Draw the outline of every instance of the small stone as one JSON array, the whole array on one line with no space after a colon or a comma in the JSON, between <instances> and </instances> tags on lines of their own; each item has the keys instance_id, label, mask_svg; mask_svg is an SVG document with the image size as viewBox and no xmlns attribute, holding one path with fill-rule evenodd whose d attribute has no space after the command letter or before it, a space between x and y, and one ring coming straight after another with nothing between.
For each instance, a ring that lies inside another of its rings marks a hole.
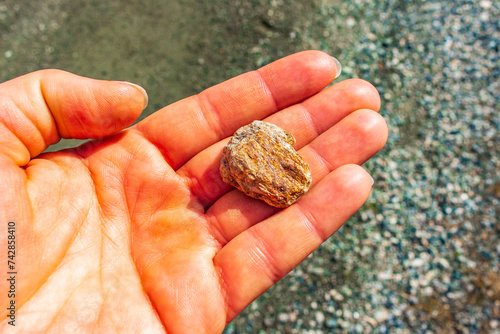
<instances>
[{"instance_id":1,"label":"small stone","mask_svg":"<svg viewBox=\"0 0 500 334\"><path fill-rule=\"evenodd\" d=\"M221 161L220 170L223 181L235 187L247 195L264 201L270 205L280 208L284 208L292 204L309 189L311 182L311 171L307 164L293 148L295 141L294 137L289 133L275 125L261 121L256 121L237 130L228 144L224 147Z\"/></svg>"},{"instance_id":2,"label":"small stone","mask_svg":"<svg viewBox=\"0 0 500 334\"><path fill-rule=\"evenodd\" d=\"M334 318L329 318L326 323L326 326L329 328L335 328L337 325L337 320Z\"/></svg>"},{"instance_id":3,"label":"small stone","mask_svg":"<svg viewBox=\"0 0 500 334\"><path fill-rule=\"evenodd\" d=\"M413 267L419 267L423 266L425 262L424 261L423 259L419 258L415 258L411 263L410 265Z\"/></svg>"},{"instance_id":4,"label":"small stone","mask_svg":"<svg viewBox=\"0 0 500 334\"><path fill-rule=\"evenodd\" d=\"M375 317L376 321L380 323L386 321L390 316L389 312L385 309L380 309L375 315Z\"/></svg>"},{"instance_id":5,"label":"small stone","mask_svg":"<svg viewBox=\"0 0 500 334\"><path fill-rule=\"evenodd\" d=\"M278 320L283 323L285 323L289 321L289 315L286 313L279 313L278 316Z\"/></svg>"},{"instance_id":6,"label":"small stone","mask_svg":"<svg viewBox=\"0 0 500 334\"><path fill-rule=\"evenodd\" d=\"M352 17L348 17L346 20L346 24L348 27L352 27L356 25L356 20Z\"/></svg>"},{"instance_id":7,"label":"small stone","mask_svg":"<svg viewBox=\"0 0 500 334\"><path fill-rule=\"evenodd\" d=\"M323 323L325 320L325 316L323 312L319 311L315 313L315 317L317 322L319 323Z\"/></svg>"},{"instance_id":8,"label":"small stone","mask_svg":"<svg viewBox=\"0 0 500 334\"><path fill-rule=\"evenodd\" d=\"M483 0L479 2L479 4L482 8L486 9L490 9L492 5L492 2L490 1Z\"/></svg>"}]
</instances>

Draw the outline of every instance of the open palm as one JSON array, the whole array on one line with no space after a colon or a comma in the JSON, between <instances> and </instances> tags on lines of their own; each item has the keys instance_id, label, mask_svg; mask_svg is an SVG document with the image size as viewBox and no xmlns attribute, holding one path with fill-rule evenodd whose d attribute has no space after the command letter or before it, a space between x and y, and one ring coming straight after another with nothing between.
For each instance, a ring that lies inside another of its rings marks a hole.
<instances>
[{"instance_id":1,"label":"open palm","mask_svg":"<svg viewBox=\"0 0 500 334\"><path fill-rule=\"evenodd\" d=\"M387 129L384 121L377 113L380 103L377 91L363 80L347 80L324 89L336 76L335 60L322 52L308 51L287 57L253 72L247 73L162 109L134 126L121 131L138 117L146 102L139 89L125 83L98 81L55 70L35 72L0 85L0 178L1 268L7 268L7 224L12 221L16 227L16 327L9 326L7 314L9 281L1 280L2 329L24 332L124 332L217 333L254 299L280 279L337 230L365 201L371 189L371 178L359 165L378 152L387 140ZM244 195L220 180L219 165L223 146L234 131L256 119L262 119L280 126L295 136L299 152L311 167L313 182L310 191L289 208L279 210ZM80 147L55 153L39 154L61 138L96 138Z\"/></svg>"}]
</instances>

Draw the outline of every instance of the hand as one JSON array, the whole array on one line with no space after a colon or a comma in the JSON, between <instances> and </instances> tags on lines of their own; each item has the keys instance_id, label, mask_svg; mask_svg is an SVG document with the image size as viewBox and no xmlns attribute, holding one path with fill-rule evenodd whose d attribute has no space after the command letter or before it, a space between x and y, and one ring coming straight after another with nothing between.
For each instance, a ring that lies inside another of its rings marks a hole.
<instances>
[{"instance_id":1,"label":"hand","mask_svg":"<svg viewBox=\"0 0 500 334\"><path fill-rule=\"evenodd\" d=\"M7 271L7 222L15 222L16 264L16 327L9 327L7 314L9 281L1 279L2 329L35 332L120 332L217 333L253 300L285 275L338 229L365 201L371 190L371 177L359 166L382 148L387 138L386 123L377 113L380 103L376 88L361 80L346 80L323 90L335 77L336 67L332 58L322 52L308 51L284 58L253 72L249 72L164 108L130 128L120 131L136 119L147 101L139 89L126 83L98 81L55 70L35 72L0 84L0 177L1 269ZM295 135L299 152L311 167L313 182L310 190L298 202L281 211L246 196L223 182L218 172L222 149L234 130L256 119L263 119L276 124ZM97 138L80 147L59 152L40 154L61 138Z\"/></svg>"}]
</instances>

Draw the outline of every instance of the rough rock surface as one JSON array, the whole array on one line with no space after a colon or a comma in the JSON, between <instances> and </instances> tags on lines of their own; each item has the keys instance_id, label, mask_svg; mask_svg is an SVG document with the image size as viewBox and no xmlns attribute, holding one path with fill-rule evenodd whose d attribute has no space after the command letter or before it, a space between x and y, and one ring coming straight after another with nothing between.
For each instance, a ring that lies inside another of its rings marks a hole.
<instances>
[{"instance_id":1,"label":"rough rock surface","mask_svg":"<svg viewBox=\"0 0 500 334\"><path fill-rule=\"evenodd\" d=\"M289 206L308 190L311 182L311 173L308 165L293 148L295 141L294 137L289 133L275 125L261 121L255 121L237 130L228 144L224 147L220 168L221 175L224 181L240 190L250 197L260 199L273 206L281 208Z\"/></svg>"}]
</instances>

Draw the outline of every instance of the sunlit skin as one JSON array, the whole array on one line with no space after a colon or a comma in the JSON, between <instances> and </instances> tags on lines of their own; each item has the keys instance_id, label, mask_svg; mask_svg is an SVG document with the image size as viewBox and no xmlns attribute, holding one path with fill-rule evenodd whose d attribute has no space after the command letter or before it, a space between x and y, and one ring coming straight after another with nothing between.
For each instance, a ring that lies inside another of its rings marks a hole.
<instances>
[{"instance_id":1,"label":"sunlit skin","mask_svg":"<svg viewBox=\"0 0 500 334\"><path fill-rule=\"evenodd\" d=\"M337 69L333 58L321 52L307 51L284 58L253 72L246 73L162 109L137 124L127 128L139 115L147 102L141 90L126 83L88 79L57 70L38 71L0 84L0 178L1 330L12 332L76 332L219 333L243 309L297 265L340 227L368 198L372 183L369 175L360 165L378 152L387 140L387 125L379 113L380 99L376 89L367 82L356 79L346 80L325 88L335 77ZM297 141L295 147L311 168L313 181L310 191L288 208L280 210L244 195L220 180L219 165L223 146L234 131L256 119L272 122L292 133ZM9 283L7 279L7 222L16 222L16 327L9 326L7 314ZM61 138L95 138L79 148L53 153L40 153Z\"/></svg>"}]
</instances>

